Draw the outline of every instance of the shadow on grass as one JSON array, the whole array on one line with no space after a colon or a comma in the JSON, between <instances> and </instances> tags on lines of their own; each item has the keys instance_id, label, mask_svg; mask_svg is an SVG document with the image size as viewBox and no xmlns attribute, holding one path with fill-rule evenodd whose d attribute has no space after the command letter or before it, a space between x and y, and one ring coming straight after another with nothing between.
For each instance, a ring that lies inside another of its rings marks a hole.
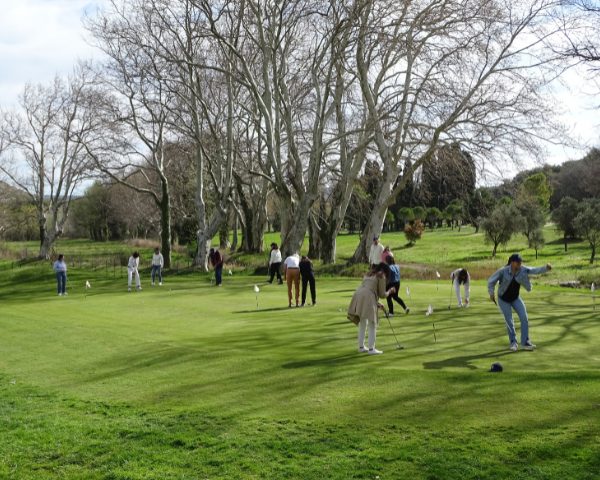
<instances>
[{"instance_id":1,"label":"shadow on grass","mask_svg":"<svg viewBox=\"0 0 600 480\"><path fill-rule=\"evenodd\" d=\"M297 362L293 362L281 365L282 368L287 369L294 369L310 367L315 366L338 366L347 365L351 361L360 358L364 356L357 353L353 353L340 356L324 358L322 359L313 359L302 361Z\"/></svg>"},{"instance_id":2,"label":"shadow on grass","mask_svg":"<svg viewBox=\"0 0 600 480\"><path fill-rule=\"evenodd\" d=\"M461 356L447 359L440 361L425 362L423 365L426 370L440 370L444 368L466 368L470 370L478 370L478 367L472 364L473 361L488 358L495 361L499 357L503 357L507 355L513 354L516 352L507 351L506 349L502 349L478 355L466 356Z\"/></svg>"}]
</instances>

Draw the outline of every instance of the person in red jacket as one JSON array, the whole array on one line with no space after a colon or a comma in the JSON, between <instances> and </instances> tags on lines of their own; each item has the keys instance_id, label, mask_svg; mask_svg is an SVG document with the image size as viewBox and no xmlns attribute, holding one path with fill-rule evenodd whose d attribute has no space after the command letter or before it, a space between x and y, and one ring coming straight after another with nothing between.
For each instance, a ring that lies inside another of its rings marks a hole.
<instances>
[{"instance_id":1,"label":"person in red jacket","mask_svg":"<svg viewBox=\"0 0 600 480\"><path fill-rule=\"evenodd\" d=\"M216 286L222 286L223 258L221 252L211 247L209 254L209 259L214 270L215 276Z\"/></svg>"}]
</instances>

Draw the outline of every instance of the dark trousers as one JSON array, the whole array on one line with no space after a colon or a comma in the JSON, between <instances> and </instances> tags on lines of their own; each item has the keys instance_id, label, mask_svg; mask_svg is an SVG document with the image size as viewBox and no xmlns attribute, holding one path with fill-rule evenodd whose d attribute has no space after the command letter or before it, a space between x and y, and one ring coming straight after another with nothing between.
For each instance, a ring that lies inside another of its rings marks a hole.
<instances>
[{"instance_id":1,"label":"dark trousers","mask_svg":"<svg viewBox=\"0 0 600 480\"><path fill-rule=\"evenodd\" d=\"M386 290L388 290L393 287L396 287L396 292L388 296L387 299L389 313L394 313L393 309L394 309L392 300L395 300L405 311L406 306L402 299L398 295L399 290L400 286L400 282L393 282L387 285Z\"/></svg>"},{"instance_id":2,"label":"dark trousers","mask_svg":"<svg viewBox=\"0 0 600 480\"><path fill-rule=\"evenodd\" d=\"M303 275L302 280L302 304L305 304L306 300L307 287L307 283L310 283L310 288L312 300L312 304L316 304L316 291L315 276L310 276L304 277Z\"/></svg>"},{"instance_id":3,"label":"dark trousers","mask_svg":"<svg viewBox=\"0 0 600 480\"><path fill-rule=\"evenodd\" d=\"M56 272L56 274L58 285L58 293L60 294L64 294L66 289L66 285L67 277L65 272Z\"/></svg>"},{"instance_id":4,"label":"dark trousers","mask_svg":"<svg viewBox=\"0 0 600 480\"><path fill-rule=\"evenodd\" d=\"M282 282L282 278L280 272L281 262L277 262L279 263L272 263L270 267L270 282L272 282L275 276L276 274L277 276L278 282Z\"/></svg>"},{"instance_id":5,"label":"dark trousers","mask_svg":"<svg viewBox=\"0 0 600 480\"><path fill-rule=\"evenodd\" d=\"M222 279L223 263L220 264L216 266L214 271L215 273L215 281L216 285L221 285L222 283Z\"/></svg>"}]
</instances>

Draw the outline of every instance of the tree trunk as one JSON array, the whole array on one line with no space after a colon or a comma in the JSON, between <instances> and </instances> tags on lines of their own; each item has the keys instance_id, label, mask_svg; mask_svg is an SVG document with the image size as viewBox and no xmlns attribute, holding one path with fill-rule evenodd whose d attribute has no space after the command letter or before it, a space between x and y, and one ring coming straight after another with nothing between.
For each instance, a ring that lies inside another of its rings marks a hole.
<instances>
[{"instance_id":1,"label":"tree trunk","mask_svg":"<svg viewBox=\"0 0 600 480\"><path fill-rule=\"evenodd\" d=\"M309 246L308 257L312 259L321 259L322 255L322 246L319 227L313 216L313 212L310 212L309 215L308 227L309 237Z\"/></svg>"},{"instance_id":2,"label":"tree trunk","mask_svg":"<svg viewBox=\"0 0 600 480\"><path fill-rule=\"evenodd\" d=\"M567 234L565 233L563 237L564 238L564 242L565 252L567 252Z\"/></svg>"},{"instance_id":3,"label":"tree trunk","mask_svg":"<svg viewBox=\"0 0 600 480\"><path fill-rule=\"evenodd\" d=\"M44 231L44 235L40 250L38 257L39 260L49 260L56 234L54 233Z\"/></svg>"},{"instance_id":4,"label":"tree trunk","mask_svg":"<svg viewBox=\"0 0 600 480\"><path fill-rule=\"evenodd\" d=\"M233 235L231 247L232 252L237 251L238 247L238 232L239 224L237 212L234 212L233 233Z\"/></svg>"},{"instance_id":5,"label":"tree trunk","mask_svg":"<svg viewBox=\"0 0 600 480\"><path fill-rule=\"evenodd\" d=\"M387 209L386 205L378 205L376 204L373 209L369 221L364 229L358 246L350 263L368 263L368 254L367 249L373 237L378 236L381 232Z\"/></svg>"},{"instance_id":6,"label":"tree trunk","mask_svg":"<svg viewBox=\"0 0 600 480\"><path fill-rule=\"evenodd\" d=\"M164 268L171 268L171 221L170 198L168 184L165 180L162 183L162 197L159 206L158 204L161 214L160 224L161 226L161 250L164 260Z\"/></svg>"},{"instance_id":7,"label":"tree trunk","mask_svg":"<svg viewBox=\"0 0 600 480\"><path fill-rule=\"evenodd\" d=\"M495 258L497 250L498 243L494 243L493 256L492 254L493 258Z\"/></svg>"},{"instance_id":8,"label":"tree trunk","mask_svg":"<svg viewBox=\"0 0 600 480\"><path fill-rule=\"evenodd\" d=\"M590 261L590 264L593 264L594 262L596 251L596 246L594 243L592 246L592 253Z\"/></svg>"}]
</instances>

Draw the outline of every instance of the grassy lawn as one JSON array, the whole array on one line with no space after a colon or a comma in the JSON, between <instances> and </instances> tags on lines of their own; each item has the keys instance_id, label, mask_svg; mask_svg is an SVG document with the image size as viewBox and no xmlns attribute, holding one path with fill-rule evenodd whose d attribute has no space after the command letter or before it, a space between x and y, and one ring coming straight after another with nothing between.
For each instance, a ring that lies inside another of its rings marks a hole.
<instances>
[{"instance_id":1,"label":"grassy lawn","mask_svg":"<svg viewBox=\"0 0 600 480\"><path fill-rule=\"evenodd\" d=\"M380 324L377 345L385 354L374 358L356 354L356 327L345 320L345 311L359 280L318 278L318 307L288 310L284 287L265 284L265 277L235 276L230 285L210 289L208 275L166 277L163 287L150 287L145 277L143 292L127 293L124 280L97 273L85 300L82 286L91 272L72 270L69 298L57 297L52 275L31 264L0 276L0 478L15 479L214 479L279 478L450 479L515 478L531 479L600 478L600 312L593 312L590 291L572 291L539 284L523 295L530 315L531 337L538 350L509 353L505 324L487 295L484 282L474 282L470 310L447 310L450 282L404 280L402 290L409 284L414 302L412 314L391 319L405 351L398 351L386 319ZM434 344L431 319L423 314L430 302L434 306L437 340ZM415 261L431 264L419 245L410 249ZM496 360L504 366L503 374L486 373ZM403 256L401 236L389 242ZM253 284L261 286L257 312ZM453 247L469 241L469 237L457 237Z\"/></svg>"}]
</instances>

